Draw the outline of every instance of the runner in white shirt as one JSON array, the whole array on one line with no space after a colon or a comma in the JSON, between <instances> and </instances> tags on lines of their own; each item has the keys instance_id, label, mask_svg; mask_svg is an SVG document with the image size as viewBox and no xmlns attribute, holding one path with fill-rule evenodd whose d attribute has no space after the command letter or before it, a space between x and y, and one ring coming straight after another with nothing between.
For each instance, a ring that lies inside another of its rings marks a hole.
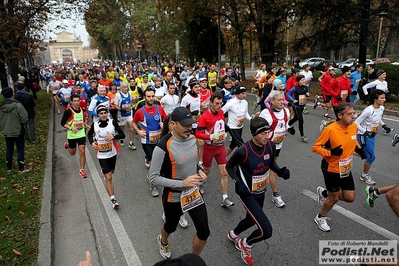
<instances>
[{"instance_id":1,"label":"runner in white shirt","mask_svg":"<svg viewBox=\"0 0 399 266\"><path fill-rule=\"evenodd\" d=\"M172 113L174 109L180 105L180 98L176 95L175 94L175 84L171 83L169 83L168 86L168 94L165 95L160 101L161 105L164 109L165 113L168 115Z\"/></svg>"},{"instance_id":2,"label":"runner in white shirt","mask_svg":"<svg viewBox=\"0 0 399 266\"><path fill-rule=\"evenodd\" d=\"M309 88L309 86L312 79L313 81L313 75L311 70L310 72L310 68L312 68L307 64L306 63L303 67L303 71L300 72L300 75L303 75L305 79L305 84L303 84ZM309 112L305 105L303 112L303 114L308 114Z\"/></svg>"},{"instance_id":3,"label":"runner in white shirt","mask_svg":"<svg viewBox=\"0 0 399 266\"><path fill-rule=\"evenodd\" d=\"M250 120L252 119L248 112L248 102L245 100L246 96L246 87L241 87L236 90L236 97L227 102L222 108L223 112L228 114L228 121L227 125L229 128L230 135L233 137L227 150L227 156L233 151L235 147L241 146L244 142L242 138L242 131L244 124L245 119Z\"/></svg>"},{"instance_id":4,"label":"runner in white shirt","mask_svg":"<svg viewBox=\"0 0 399 266\"><path fill-rule=\"evenodd\" d=\"M199 87L200 87L198 82L196 79L192 79L189 84L190 91L184 96L180 105L181 106L186 107L191 113L193 117L193 119L197 122L192 125L192 129L194 133L197 127L197 123L200 116L200 96L198 95ZM200 161L201 160L203 158L199 158Z\"/></svg>"},{"instance_id":5,"label":"runner in white shirt","mask_svg":"<svg viewBox=\"0 0 399 266\"><path fill-rule=\"evenodd\" d=\"M283 142L286 136L286 132L289 126L288 123L290 114L289 109L283 106L285 98L282 91L277 90L273 90L269 95L270 104L270 108L267 108L262 111L259 116L267 120L270 126L270 138L276 145L275 160L277 160L279 156L280 152L282 148ZM277 178L276 172L270 171L270 184L273 193L272 200L275 204L275 206L280 208L285 206L285 204L278 192L277 185Z\"/></svg>"},{"instance_id":6,"label":"runner in white shirt","mask_svg":"<svg viewBox=\"0 0 399 266\"><path fill-rule=\"evenodd\" d=\"M388 93L388 84L386 81L386 72L383 70L381 69L376 71L377 80L375 80L369 83L364 85L362 88L365 95L368 95L368 89L372 89L372 88L380 90L386 93ZM369 104L373 104L372 102Z\"/></svg>"},{"instance_id":7,"label":"runner in white shirt","mask_svg":"<svg viewBox=\"0 0 399 266\"><path fill-rule=\"evenodd\" d=\"M48 85L47 88L47 93L48 95L51 89L54 101L54 104L57 109L57 113L60 114L60 109L59 104L60 100L57 96L58 90L62 87L62 83L56 79L56 75L53 75L51 78L51 80Z\"/></svg>"}]
</instances>

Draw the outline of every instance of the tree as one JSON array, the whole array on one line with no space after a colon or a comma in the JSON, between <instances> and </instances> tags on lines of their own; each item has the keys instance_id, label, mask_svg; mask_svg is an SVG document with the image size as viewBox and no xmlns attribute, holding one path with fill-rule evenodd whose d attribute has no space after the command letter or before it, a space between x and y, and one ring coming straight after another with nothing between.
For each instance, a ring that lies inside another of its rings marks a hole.
<instances>
[{"instance_id":1,"label":"tree","mask_svg":"<svg viewBox=\"0 0 399 266\"><path fill-rule=\"evenodd\" d=\"M2 25L2 34L0 34L0 74L1 84L4 88L7 85L5 64L9 65L9 70L14 81L17 80L17 76L19 71L19 64L22 60L24 55L34 52L39 49L44 49L42 44L43 39L46 34L44 25L55 17L60 18L67 16L71 17L70 13L75 13L81 11L84 7L82 0L73 1L67 0L61 3L53 0L30 0L26 1L18 0L0 0L0 25Z\"/></svg>"}]
</instances>

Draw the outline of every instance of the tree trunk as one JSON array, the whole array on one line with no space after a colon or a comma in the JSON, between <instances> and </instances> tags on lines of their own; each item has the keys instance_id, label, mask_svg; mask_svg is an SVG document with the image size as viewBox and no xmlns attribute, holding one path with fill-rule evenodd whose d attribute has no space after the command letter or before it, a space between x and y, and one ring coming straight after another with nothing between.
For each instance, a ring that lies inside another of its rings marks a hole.
<instances>
[{"instance_id":1,"label":"tree trunk","mask_svg":"<svg viewBox=\"0 0 399 266\"><path fill-rule=\"evenodd\" d=\"M5 58L3 54L1 52L0 55L0 79L1 87L3 88L8 86L7 77L6 69L5 64Z\"/></svg>"},{"instance_id":2,"label":"tree trunk","mask_svg":"<svg viewBox=\"0 0 399 266\"><path fill-rule=\"evenodd\" d=\"M257 30L259 45L261 57L261 61L270 67L273 61L274 57L275 40L276 28L271 25L266 25L261 22L259 22L255 25L257 25Z\"/></svg>"},{"instance_id":3,"label":"tree trunk","mask_svg":"<svg viewBox=\"0 0 399 266\"><path fill-rule=\"evenodd\" d=\"M244 49L243 38L243 34L239 34L238 37L238 43L239 47L238 52L238 61L241 67L241 74L242 80L245 80L245 73L244 56Z\"/></svg>"},{"instance_id":4,"label":"tree trunk","mask_svg":"<svg viewBox=\"0 0 399 266\"><path fill-rule=\"evenodd\" d=\"M368 38L367 39L368 32L369 20L370 14L369 16L370 10L370 0L365 0L360 2L362 6L359 35L359 62L363 64L365 67L366 60L367 50L367 46Z\"/></svg>"}]
</instances>

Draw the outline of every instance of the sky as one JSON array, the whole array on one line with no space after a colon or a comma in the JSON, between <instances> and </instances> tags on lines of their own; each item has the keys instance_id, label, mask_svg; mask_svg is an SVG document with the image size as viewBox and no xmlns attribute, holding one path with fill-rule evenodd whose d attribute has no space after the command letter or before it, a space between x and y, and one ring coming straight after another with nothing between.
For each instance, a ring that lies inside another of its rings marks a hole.
<instances>
[{"instance_id":1,"label":"sky","mask_svg":"<svg viewBox=\"0 0 399 266\"><path fill-rule=\"evenodd\" d=\"M80 36L81 41L83 42L83 46L89 46L89 35L87 32L83 21L77 22L73 20L69 19L66 19L58 21L54 21L48 25L49 29L56 32L52 33L49 33L49 37L53 38L54 39L56 38L55 33L62 32L60 31L65 31L76 34L76 37ZM57 25L64 25L66 28L62 30L56 30Z\"/></svg>"}]
</instances>

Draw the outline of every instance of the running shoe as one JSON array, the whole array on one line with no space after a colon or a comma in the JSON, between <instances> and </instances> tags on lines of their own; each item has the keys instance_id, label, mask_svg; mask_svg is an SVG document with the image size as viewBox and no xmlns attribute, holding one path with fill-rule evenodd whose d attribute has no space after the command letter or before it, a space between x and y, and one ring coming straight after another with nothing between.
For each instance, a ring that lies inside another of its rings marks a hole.
<instances>
[{"instance_id":1,"label":"running shoe","mask_svg":"<svg viewBox=\"0 0 399 266\"><path fill-rule=\"evenodd\" d=\"M255 111L257 109L258 105L257 101L256 103L255 101L253 105L253 110Z\"/></svg>"},{"instance_id":2,"label":"running shoe","mask_svg":"<svg viewBox=\"0 0 399 266\"><path fill-rule=\"evenodd\" d=\"M310 139L305 136L302 136L300 140L301 142L308 143L309 140Z\"/></svg>"},{"instance_id":3,"label":"running shoe","mask_svg":"<svg viewBox=\"0 0 399 266\"><path fill-rule=\"evenodd\" d=\"M289 127L287 130L287 132L291 134L291 135L295 135L295 128L293 127Z\"/></svg>"},{"instance_id":4,"label":"running shoe","mask_svg":"<svg viewBox=\"0 0 399 266\"><path fill-rule=\"evenodd\" d=\"M324 116L324 120L325 119L331 120L332 118L328 115L330 114L325 114Z\"/></svg>"},{"instance_id":5,"label":"running shoe","mask_svg":"<svg viewBox=\"0 0 399 266\"><path fill-rule=\"evenodd\" d=\"M18 170L17 173L23 174L21 173L26 173L30 172L30 169L28 168L23 168L22 170Z\"/></svg>"},{"instance_id":6,"label":"running shoe","mask_svg":"<svg viewBox=\"0 0 399 266\"><path fill-rule=\"evenodd\" d=\"M308 114L310 112L306 109L308 108L304 108L303 110L303 114Z\"/></svg>"},{"instance_id":7,"label":"running shoe","mask_svg":"<svg viewBox=\"0 0 399 266\"><path fill-rule=\"evenodd\" d=\"M60 110L57 111L58 115L60 115Z\"/></svg>"},{"instance_id":8,"label":"running shoe","mask_svg":"<svg viewBox=\"0 0 399 266\"><path fill-rule=\"evenodd\" d=\"M114 209L118 209L119 208L119 204L117 202L115 198L111 199L111 200L113 208Z\"/></svg>"},{"instance_id":9,"label":"running shoe","mask_svg":"<svg viewBox=\"0 0 399 266\"><path fill-rule=\"evenodd\" d=\"M234 205L234 201L233 203L229 198L227 198L223 200L222 199L221 206L226 208L227 207L233 206Z\"/></svg>"},{"instance_id":10,"label":"running shoe","mask_svg":"<svg viewBox=\"0 0 399 266\"><path fill-rule=\"evenodd\" d=\"M11 173L12 171L12 169L9 169L5 170L5 173Z\"/></svg>"},{"instance_id":11,"label":"running shoe","mask_svg":"<svg viewBox=\"0 0 399 266\"><path fill-rule=\"evenodd\" d=\"M394 148L396 145L399 141L399 134L395 134L392 139L392 142L391 143Z\"/></svg>"},{"instance_id":12,"label":"running shoe","mask_svg":"<svg viewBox=\"0 0 399 266\"><path fill-rule=\"evenodd\" d=\"M144 154L144 165L148 170L150 168L150 164L148 159Z\"/></svg>"},{"instance_id":13,"label":"running shoe","mask_svg":"<svg viewBox=\"0 0 399 266\"><path fill-rule=\"evenodd\" d=\"M232 241L233 243L237 243L238 240L239 242L240 238L239 236L234 236L233 237L234 233L232 229L230 232L229 230L228 236L227 234L228 239Z\"/></svg>"},{"instance_id":14,"label":"running shoe","mask_svg":"<svg viewBox=\"0 0 399 266\"><path fill-rule=\"evenodd\" d=\"M320 217L319 218L318 213L314 219L315 224L316 223L320 230L327 232L330 231L330 228L327 223L328 222L326 221L331 219L328 217Z\"/></svg>"},{"instance_id":15,"label":"running shoe","mask_svg":"<svg viewBox=\"0 0 399 266\"><path fill-rule=\"evenodd\" d=\"M383 131L384 135L386 135L396 130L394 129L396 128L388 128L388 130L383 129Z\"/></svg>"},{"instance_id":16,"label":"running shoe","mask_svg":"<svg viewBox=\"0 0 399 266\"><path fill-rule=\"evenodd\" d=\"M205 193L204 189L204 185L201 183L198 185L200 194L203 195Z\"/></svg>"},{"instance_id":17,"label":"running shoe","mask_svg":"<svg viewBox=\"0 0 399 266\"><path fill-rule=\"evenodd\" d=\"M366 201L368 205L368 206L373 207L374 205L374 201L379 198L380 194L379 196L376 192L377 190L378 189L372 186L366 186L365 191L365 192L367 196Z\"/></svg>"},{"instance_id":18,"label":"running shoe","mask_svg":"<svg viewBox=\"0 0 399 266\"><path fill-rule=\"evenodd\" d=\"M364 182L369 185L375 185L376 183L370 176L369 174L363 175L363 173L360 177L360 180Z\"/></svg>"},{"instance_id":19,"label":"running shoe","mask_svg":"<svg viewBox=\"0 0 399 266\"><path fill-rule=\"evenodd\" d=\"M69 144L67 140L64 144L64 148L67 149L69 148Z\"/></svg>"},{"instance_id":20,"label":"running shoe","mask_svg":"<svg viewBox=\"0 0 399 266\"><path fill-rule=\"evenodd\" d=\"M182 228L186 228L188 226L188 222L186 218L184 213L180 216L179 223Z\"/></svg>"},{"instance_id":21,"label":"running shoe","mask_svg":"<svg viewBox=\"0 0 399 266\"><path fill-rule=\"evenodd\" d=\"M123 147L124 147L124 142L121 138L120 142L120 146Z\"/></svg>"},{"instance_id":22,"label":"running shoe","mask_svg":"<svg viewBox=\"0 0 399 266\"><path fill-rule=\"evenodd\" d=\"M235 247L239 250L241 251L241 257L245 264L246 263L248 265L253 265L252 249L252 246L245 245L244 240L245 242L246 238L243 238L236 242Z\"/></svg>"},{"instance_id":23,"label":"running shoe","mask_svg":"<svg viewBox=\"0 0 399 266\"><path fill-rule=\"evenodd\" d=\"M316 94L315 98L315 102L313 108L316 109L316 106L317 108L320 103L318 101L318 97Z\"/></svg>"},{"instance_id":24,"label":"running shoe","mask_svg":"<svg viewBox=\"0 0 399 266\"><path fill-rule=\"evenodd\" d=\"M170 259L171 257L171 253L169 249L169 245L167 243L166 245L162 244L162 235L160 235L162 234L158 235L157 239L159 246L160 250L160 254L162 257L162 258L166 259Z\"/></svg>"},{"instance_id":25,"label":"running shoe","mask_svg":"<svg viewBox=\"0 0 399 266\"><path fill-rule=\"evenodd\" d=\"M279 194L276 194L276 196L273 195L272 197L272 201L275 205L276 207L281 208L285 206L285 202L284 202Z\"/></svg>"},{"instance_id":26,"label":"running shoe","mask_svg":"<svg viewBox=\"0 0 399 266\"><path fill-rule=\"evenodd\" d=\"M86 178L87 176L87 174L84 169L80 169L79 174L81 178Z\"/></svg>"},{"instance_id":27,"label":"running shoe","mask_svg":"<svg viewBox=\"0 0 399 266\"><path fill-rule=\"evenodd\" d=\"M158 197L159 195L159 193L156 187L157 186L150 185L151 195L153 197Z\"/></svg>"},{"instance_id":28,"label":"running shoe","mask_svg":"<svg viewBox=\"0 0 399 266\"><path fill-rule=\"evenodd\" d=\"M323 187L319 186L317 188L317 192L318 202L322 207L327 198L324 197L322 193L325 189Z\"/></svg>"},{"instance_id":29,"label":"running shoe","mask_svg":"<svg viewBox=\"0 0 399 266\"><path fill-rule=\"evenodd\" d=\"M327 122L325 120L321 120L320 125L320 132L324 130L324 128L328 127L327 126Z\"/></svg>"},{"instance_id":30,"label":"running shoe","mask_svg":"<svg viewBox=\"0 0 399 266\"><path fill-rule=\"evenodd\" d=\"M133 149L131 150L136 150L137 148L132 141L130 144L129 142L129 148Z\"/></svg>"}]
</instances>

